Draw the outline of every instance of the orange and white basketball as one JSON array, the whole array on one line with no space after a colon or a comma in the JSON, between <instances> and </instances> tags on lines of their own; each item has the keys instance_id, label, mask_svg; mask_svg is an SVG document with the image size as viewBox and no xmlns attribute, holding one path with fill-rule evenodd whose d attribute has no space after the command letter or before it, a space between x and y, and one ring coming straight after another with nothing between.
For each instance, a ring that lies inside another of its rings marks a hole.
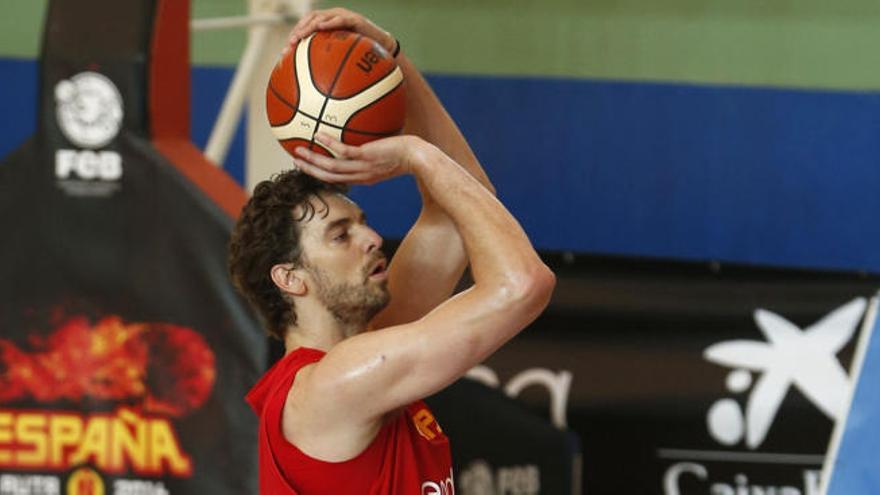
<instances>
[{"instance_id":1,"label":"orange and white basketball","mask_svg":"<svg viewBox=\"0 0 880 495\"><path fill-rule=\"evenodd\" d=\"M296 147L305 146L314 151L332 156L332 152L314 140L315 133L321 131L349 144L357 145L399 133L403 127L405 116L405 96L402 72L391 55L372 39L350 31L319 31L300 41L285 51L271 74L266 94L267 114L273 132L280 143L291 155Z\"/></svg>"}]
</instances>

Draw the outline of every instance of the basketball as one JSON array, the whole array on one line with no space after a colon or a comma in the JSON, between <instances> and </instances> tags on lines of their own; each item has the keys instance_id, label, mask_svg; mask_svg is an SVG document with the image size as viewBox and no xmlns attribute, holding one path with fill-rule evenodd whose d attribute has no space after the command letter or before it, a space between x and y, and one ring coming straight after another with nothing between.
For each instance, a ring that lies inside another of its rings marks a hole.
<instances>
[{"instance_id":1,"label":"basketball","mask_svg":"<svg viewBox=\"0 0 880 495\"><path fill-rule=\"evenodd\" d=\"M318 31L287 49L272 71L266 93L267 116L274 135L287 152L294 156L294 149L301 146L329 156L334 154L314 140L315 132L324 132L347 144L358 145L399 133L403 127L405 115L405 97L402 72L391 55L374 40L352 31Z\"/></svg>"}]
</instances>

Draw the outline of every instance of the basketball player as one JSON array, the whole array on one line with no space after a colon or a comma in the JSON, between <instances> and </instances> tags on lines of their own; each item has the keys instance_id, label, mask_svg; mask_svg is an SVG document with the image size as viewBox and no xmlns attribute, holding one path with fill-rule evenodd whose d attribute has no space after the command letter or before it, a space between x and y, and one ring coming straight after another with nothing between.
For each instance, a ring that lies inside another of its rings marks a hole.
<instances>
[{"instance_id":1,"label":"basketball player","mask_svg":"<svg viewBox=\"0 0 880 495\"><path fill-rule=\"evenodd\" d=\"M296 170L257 185L235 228L230 247L230 271L237 286L262 314L271 333L284 341L286 353L249 393L248 400L259 415L260 493L312 495L412 494L453 495L454 487L448 439L421 399L447 386L483 360L533 320L546 306L554 285L554 275L541 261L519 224L493 195L489 182L464 138L417 70L402 53L397 58L407 85L407 123L403 135L353 147L319 134L316 140L339 155L335 160L300 148ZM389 266L381 250L382 238L367 225L363 212L343 194L343 184L371 184L405 174L414 176L423 197L423 210ZM358 14L341 8L310 13L293 29L293 43L318 29L347 29L370 36L394 54L397 44L393 37ZM469 261L475 285L454 297L449 297Z\"/></svg>"}]
</instances>

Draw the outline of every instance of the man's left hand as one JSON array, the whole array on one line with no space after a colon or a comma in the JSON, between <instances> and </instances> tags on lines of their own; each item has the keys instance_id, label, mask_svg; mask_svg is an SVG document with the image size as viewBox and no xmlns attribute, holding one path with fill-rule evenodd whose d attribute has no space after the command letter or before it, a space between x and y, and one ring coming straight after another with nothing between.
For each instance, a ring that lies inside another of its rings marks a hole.
<instances>
[{"instance_id":1,"label":"man's left hand","mask_svg":"<svg viewBox=\"0 0 880 495\"><path fill-rule=\"evenodd\" d=\"M318 10L310 12L300 19L294 27L289 38L290 44L294 44L317 31L326 30L350 30L366 36L376 41L389 53L393 53L396 46L396 40L392 35L378 26L362 15L344 8L332 8L324 10Z\"/></svg>"}]
</instances>

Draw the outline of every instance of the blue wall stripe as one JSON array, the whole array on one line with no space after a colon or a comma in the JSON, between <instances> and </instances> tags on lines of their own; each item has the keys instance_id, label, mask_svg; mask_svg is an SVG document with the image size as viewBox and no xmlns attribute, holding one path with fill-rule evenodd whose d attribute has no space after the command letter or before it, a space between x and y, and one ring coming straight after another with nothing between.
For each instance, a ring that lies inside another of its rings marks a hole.
<instances>
[{"instance_id":1,"label":"blue wall stripe","mask_svg":"<svg viewBox=\"0 0 880 495\"><path fill-rule=\"evenodd\" d=\"M0 157L3 157L24 142L34 131L36 127L36 112L38 101L37 73L38 67L33 61L25 60L0 58L0 116Z\"/></svg>"},{"instance_id":2,"label":"blue wall stripe","mask_svg":"<svg viewBox=\"0 0 880 495\"><path fill-rule=\"evenodd\" d=\"M874 220L880 201L874 192L880 183L880 94L671 84L606 82L560 79L434 76L431 82L472 143L504 199L540 248L592 253L738 262L777 266L880 271L880 252L870 247L880 242L880 223ZM33 61L0 59L0 70L9 89L0 96L0 112L18 117L2 121L0 153L9 152L33 130L36 73ZM376 186L378 191L355 190L352 195L362 203L379 230L389 237L401 237L416 213L418 198L407 178ZM204 144L231 75L231 69L198 67L193 70L193 133L196 144ZM240 130L226 167L240 181L242 176L243 147Z\"/></svg>"},{"instance_id":3,"label":"blue wall stripe","mask_svg":"<svg viewBox=\"0 0 880 495\"><path fill-rule=\"evenodd\" d=\"M867 240L880 240L880 224L873 219L880 205L876 187L880 182L880 94L866 94L684 85L563 80L434 77L434 85L484 161L501 194L542 247L604 253L721 260L775 265L880 270L880 254Z\"/></svg>"}]
</instances>

